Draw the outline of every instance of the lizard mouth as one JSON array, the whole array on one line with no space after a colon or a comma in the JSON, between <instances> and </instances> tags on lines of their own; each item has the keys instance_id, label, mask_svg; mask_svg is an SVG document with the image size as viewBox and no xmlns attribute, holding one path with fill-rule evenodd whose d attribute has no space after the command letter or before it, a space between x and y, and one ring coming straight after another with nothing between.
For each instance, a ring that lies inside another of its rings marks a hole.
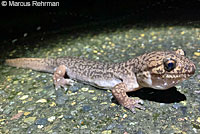
<instances>
[{"instance_id":1,"label":"lizard mouth","mask_svg":"<svg viewBox=\"0 0 200 134\"><path fill-rule=\"evenodd\" d=\"M183 73L181 74L167 74L162 77L172 79L182 78L186 78L185 79L193 75L195 73L184 73L186 74Z\"/></svg>"},{"instance_id":2,"label":"lizard mouth","mask_svg":"<svg viewBox=\"0 0 200 134\"><path fill-rule=\"evenodd\" d=\"M157 77L159 76L153 75L154 76L150 79L152 79L152 83L151 87L156 89L160 89L161 90L170 88L174 86L184 80L190 77L191 76L193 75L191 74L166 74L161 77Z\"/></svg>"}]
</instances>

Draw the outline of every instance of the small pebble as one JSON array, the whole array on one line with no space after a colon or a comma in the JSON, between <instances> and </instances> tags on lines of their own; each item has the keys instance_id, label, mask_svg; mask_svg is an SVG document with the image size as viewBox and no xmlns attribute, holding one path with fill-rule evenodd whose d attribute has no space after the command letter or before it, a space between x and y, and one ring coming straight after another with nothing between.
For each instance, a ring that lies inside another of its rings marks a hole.
<instances>
[{"instance_id":1,"label":"small pebble","mask_svg":"<svg viewBox=\"0 0 200 134\"><path fill-rule=\"evenodd\" d=\"M185 115L187 112L187 107L183 106L180 107L180 108L183 114Z\"/></svg>"},{"instance_id":2,"label":"small pebble","mask_svg":"<svg viewBox=\"0 0 200 134\"><path fill-rule=\"evenodd\" d=\"M93 97L92 100L97 100L97 97Z\"/></svg>"},{"instance_id":3,"label":"small pebble","mask_svg":"<svg viewBox=\"0 0 200 134\"><path fill-rule=\"evenodd\" d=\"M111 134L113 132L110 130L106 130L102 131L102 134Z\"/></svg>"},{"instance_id":4,"label":"small pebble","mask_svg":"<svg viewBox=\"0 0 200 134\"><path fill-rule=\"evenodd\" d=\"M115 103L110 103L112 104L109 106L113 107L117 105Z\"/></svg>"},{"instance_id":5,"label":"small pebble","mask_svg":"<svg viewBox=\"0 0 200 134\"><path fill-rule=\"evenodd\" d=\"M29 118L25 118L24 121L26 123L30 124L34 123L34 122L36 119L36 117L27 117Z\"/></svg>"},{"instance_id":6,"label":"small pebble","mask_svg":"<svg viewBox=\"0 0 200 134\"><path fill-rule=\"evenodd\" d=\"M82 108L84 112L87 112L91 110L91 107L88 105L84 105L86 106L82 106L84 107Z\"/></svg>"},{"instance_id":7,"label":"small pebble","mask_svg":"<svg viewBox=\"0 0 200 134\"><path fill-rule=\"evenodd\" d=\"M64 118L67 119L73 119L73 116L69 115L64 115Z\"/></svg>"},{"instance_id":8,"label":"small pebble","mask_svg":"<svg viewBox=\"0 0 200 134\"><path fill-rule=\"evenodd\" d=\"M35 29L38 31L41 30L41 26L39 26Z\"/></svg>"},{"instance_id":9,"label":"small pebble","mask_svg":"<svg viewBox=\"0 0 200 134\"><path fill-rule=\"evenodd\" d=\"M53 102L49 105L52 107L56 106L56 104L57 103Z\"/></svg>"},{"instance_id":10,"label":"small pebble","mask_svg":"<svg viewBox=\"0 0 200 134\"><path fill-rule=\"evenodd\" d=\"M60 134L57 132L52 132L52 134Z\"/></svg>"},{"instance_id":11,"label":"small pebble","mask_svg":"<svg viewBox=\"0 0 200 134\"><path fill-rule=\"evenodd\" d=\"M116 125L117 124L113 123L109 125L108 125L107 129L109 130L113 129Z\"/></svg>"},{"instance_id":12,"label":"small pebble","mask_svg":"<svg viewBox=\"0 0 200 134\"><path fill-rule=\"evenodd\" d=\"M178 103L174 103L172 107L176 109L179 109L181 105Z\"/></svg>"},{"instance_id":13,"label":"small pebble","mask_svg":"<svg viewBox=\"0 0 200 134\"><path fill-rule=\"evenodd\" d=\"M63 115L61 115L57 117L60 119L63 118Z\"/></svg>"},{"instance_id":14,"label":"small pebble","mask_svg":"<svg viewBox=\"0 0 200 134\"><path fill-rule=\"evenodd\" d=\"M29 105L29 107L28 105L26 109L29 111L32 111L36 109L36 105Z\"/></svg>"},{"instance_id":15,"label":"small pebble","mask_svg":"<svg viewBox=\"0 0 200 134\"><path fill-rule=\"evenodd\" d=\"M140 129L135 133L138 134L146 134Z\"/></svg>"},{"instance_id":16,"label":"small pebble","mask_svg":"<svg viewBox=\"0 0 200 134\"><path fill-rule=\"evenodd\" d=\"M94 93L96 91L92 90L87 91L90 93Z\"/></svg>"},{"instance_id":17,"label":"small pebble","mask_svg":"<svg viewBox=\"0 0 200 134\"><path fill-rule=\"evenodd\" d=\"M37 101L35 102L37 103L46 103L48 101L45 99L41 99Z\"/></svg>"},{"instance_id":18,"label":"small pebble","mask_svg":"<svg viewBox=\"0 0 200 134\"><path fill-rule=\"evenodd\" d=\"M19 82L20 81L14 81L13 84L17 85Z\"/></svg>"},{"instance_id":19,"label":"small pebble","mask_svg":"<svg viewBox=\"0 0 200 134\"><path fill-rule=\"evenodd\" d=\"M75 100L74 102L71 103L72 106L76 104Z\"/></svg>"},{"instance_id":20,"label":"small pebble","mask_svg":"<svg viewBox=\"0 0 200 134\"><path fill-rule=\"evenodd\" d=\"M30 96L27 95L25 95L19 98L20 100L24 100L28 98Z\"/></svg>"},{"instance_id":21,"label":"small pebble","mask_svg":"<svg viewBox=\"0 0 200 134\"><path fill-rule=\"evenodd\" d=\"M197 77L200 81L200 75L197 75Z\"/></svg>"},{"instance_id":22,"label":"small pebble","mask_svg":"<svg viewBox=\"0 0 200 134\"><path fill-rule=\"evenodd\" d=\"M106 102L103 102L99 104L103 105L106 105L108 103Z\"/></svg>"},{"instance_id":23,"label":"small pebble","mask_svg":"<svg viewBox=\"0 0 200 134\"><path fill-rule=\"evenodd\" d=\"M196 121L199 123L200 123L200 117L198 117Z\"/></svg>"},{"instance_id":24,"label":"small pebble","mask_svg":"<svg viewBox=\"0 0 200 134\"><path fill-rule=\"evenodd\" d=\"M30 114L32 112L24 112L24 116L26 116Z\"/></svg>"},{"instance_id":25,"label":"small pebble","mask_svg":"<svg viewBox=\"0 0 200 134\"><path fill-rule=\"evenodd\" d=\"M184 101L179 102L184 105L182 106L186 106L188 104L186 103L188 102Z\"/></svg>"},{"instance_id":26,"label":"small pebble","mask_svg":"<svg viewBox=\"0 0 200 134\"><path fill-rule=\"evenodd\" d=\"M61 105L65 104L66 100L68 100L68 98L64 96L60 96L62 97L57 97L56 100L56 104Z\"/></svg>"},{"instance_id":27,"label":"small pebble","mask_svg":"<svg viewBox=\"0 0 200 134\"><path fill-rule=\"evenodd\" d=\"M12 132L13 131L19 132L20 130L20 128L12 128Z\"/></svg>"},{"instance_id":28,"label":"small pebble","mask_svg":"<svg viewBox=\"0 0 200 134\"><path fill-rule=\"evenodd\" d=\"M125 114L124 113L123 118L126 118L127 116L127 114Z\"/></svg>"},{"instance_id":29,"label":"small pebble","mask_svg":"<svg viewBox=\"0 0 200 134\"><path fill-rule=\"evenodd\" d=\"M23 114L25 112L20 112L16 114L9 120L16 120L20 118Z\"/></svg>"},{"instance_id":30,"label":"small pebble","mask_svg":"<svg viewBox=\"0 0 200 134\"><path fill-rule=\"evenodd\" d=\"M38 125L38 127L39 129L44 127L44 125Z\"/></svg>"},{"instance_id":31,"label":"small pebble","mask_svg":"<svg viewBox=\"0 0 200 134\"><path fill-rule=\"evenodd\" d=\"M9 114L13 111L13 107L7 107L7 108L3 110L3 114Z\"/></svg>"},{"instance_id":32,"label":"small pebble","mask_svg":"<svg viewBox=\"0 0 200 134\"><path fill-rule=\"evenodd\" d=\"M14 39L13 41L12 39L12 43L14 43L18 41L18 39Z\"/></svg>"},{"instance_id":33,"label":"small pebble","mask_svg":"<svg viewBox=\"0 0 200 134\"><path fill-rule=\"evenodd\" d=\"M80 96L79 95L77 99L80 100L84 100L85 98L85 97L82 93Z\"/></svg>"},{"instance_id":34,"label":"small pebble","mask_svg":"<svg viewBox=\"0 0 200 134\"><path fill-rule=\"evenodd\" d=\"M55 91L56 97L59 97L63 96L63 91L61 90L57 90Z\"/></svg>"},{"instance_id":35,"label":"small pebble","mask_svg":"<svg viewBox=\"0 0 200 134\"><path fill-rule=\"evenodd\" d=\"M49 120L47 121L52 122L57 118L55 116L52 116L47 119Z\"/></svg>"},{"instance_id":36,"label":"small pebble","mask_svg":"<svg viewBox=\"0 0 200 134\"><path fill-rule=\"evenodd\" d=\"M200 52L194 52L195 57L196 56L200 56Z\"/></svg>"},{"instance_id":37,"label":"small pebble","mask_svg":"<svg viewBox=\"0 0 200 134\"><path fill-rule=\"evenodd\" d=\"M73 91L71 92L73 93L77 92L80 88L80 87L73 85L75 86L70 86L69 90Z\"/></svg>"},{"instance_id":38,"label":"small pebble","mask_svg":"<svg viewBox=\"0 0 200 134\"><path fill-rule=\"evenodd\" d=\"M166 104L164 103L160 103L160 106L164 106Z\"/></svg>"},{"instance_id":39,"label":"small pebble","mask_svg":"<svg viewBox=\"0 0 200 134\"><path fill-rule=\"evenodd\" d=\"M88 88L82 88L81 90L85 92L88 91Z\"/></svg>"},{"instance_id":40,"label":"small pebble","mask_svg":"<svg viewBox=\"0 0 200 134\"><path fill-rule=\"evenodd\" d=\"M48 122L47 118L39 118L41 119L37 119L35 122L36 125L46 125Z\"/></svg>"}]
</instances>

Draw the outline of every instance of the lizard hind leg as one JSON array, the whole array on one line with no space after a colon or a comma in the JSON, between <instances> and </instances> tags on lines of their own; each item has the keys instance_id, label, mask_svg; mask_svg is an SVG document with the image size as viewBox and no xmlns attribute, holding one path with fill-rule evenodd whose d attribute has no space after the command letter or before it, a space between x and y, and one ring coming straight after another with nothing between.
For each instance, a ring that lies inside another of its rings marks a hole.
<instances>
[{"instance_id":1,"label":"lizard hind leg","mask_svg":"<svg viewBox=\"0 0 200 134\"><path fill-rule=\"evenodd\" d=\"M53 77L55 89L58 90L58 88L62 88L61 87L65 89L66 91L67 89L66 85L73 85L74 83L74 81L70 79L67 79L64 77L66 73L66 66L64 65L59 65L61 66L57 67L54 73Z\"/></svg>"},{"instance_id":2,"label":"lizard hind leg","mask_svg":"<svg viewBox=\"0 0 200 134\"><path fill-rule=\"evenodd\" d=\"M135 108L138 108L144 110L145 108L139 104L143 104L143 101L139 99L135 99L128 97L128 94L127 96L126 91L128 91L127 87L125 83L121 83L117 84L117 85L113 87L112 92L113 95L120 105L121 105L130 110L134 113L135 113Z\"/></svg>"}]
</instances>

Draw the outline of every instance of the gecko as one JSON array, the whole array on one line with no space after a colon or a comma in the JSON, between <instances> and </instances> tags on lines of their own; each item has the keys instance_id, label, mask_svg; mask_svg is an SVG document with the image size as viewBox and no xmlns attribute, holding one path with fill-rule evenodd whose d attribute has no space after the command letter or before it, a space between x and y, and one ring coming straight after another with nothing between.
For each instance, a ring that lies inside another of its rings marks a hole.
<instances>
[{"instance_id":1,"label":"gecko","mask_svg":"<svg viewBox=\"0 0 200 134\"><path fill-rule=\"evenodd\" d=\"M142 106L143 102L141 99L136 99L127 95L127 92L131 92L145 87L150 88L161 90L165 90L172 87L185 80L192 76L195 72L196 68L194 63L185 56L185 52L181 49L177 49L176 51L155 51L148 53L142 55L128 60L123 62L116 62L111 63L109 62L105 62L94 61L82 58L71 57L53 58L24 58L6 59L5 63L10 66L21 68L26 68L34 70L39 71L45 72L53 74L53 78L55 89L64 88L69 85L73 85L77 81L82 82L98 88L111 90L112 94L119 104L135 113L136 108L144 110L145 108Z\"/></svg>"}]
</instances>

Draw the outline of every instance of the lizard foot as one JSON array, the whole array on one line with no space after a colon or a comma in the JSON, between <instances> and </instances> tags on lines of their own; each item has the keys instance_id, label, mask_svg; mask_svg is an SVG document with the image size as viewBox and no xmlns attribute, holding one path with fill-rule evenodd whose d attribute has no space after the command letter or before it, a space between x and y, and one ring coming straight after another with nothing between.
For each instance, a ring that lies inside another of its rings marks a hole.
<instances>
[{"instance_id":1,"label":"lizard foot","mask_svg":"<svg viewBox=\"0 0 200 134\"><path fill-rule=\"evenodd\" d=\"M56 69L54 73L53 78L56 91L57 89L63 87L66 91L67 89L66 85L70 85L71 86L76 82L74 81L73 80L64 78L64 77L66 73L66 66L62 65L61 65L57 68Z\"/></svg>"},{"instance_id":2,"label":"lizard foot","mask_svg":"<svg viewBox=\"0 0 200 134\"><path fill-rule=\"evenodd\" d=\"M127 93L126 95L126 91L128 91L128 90L125 83L121 83L117 84L112 90L112 93L115 98L118 102L119 104L130 110L134 113L135 113L135 108L138 108L144 110L145 108L139 104L143 104L143 101L139 99L136 99L135 97L135 99L128 97Z\"/></svg>"},{"instance_id":3,"label":"lizard foot","mask_svg":"<svg viewBox=\"0 0 200 134\"><path fill-rule=\"evenodd\" d=\"M143 104L143 101L141 99L129 98L128 98L126 103L122 104L124 107L130 110L134 113L136 113L135 108L142 109L140 110L145 110L145 108L140 104Z\"/></svg>"},{"instance_id":4,"label":"lizard foot","mask_svg":"<svg viewBox=\"0 0 200 134\"><path fill-rule=\"evenodd\" d=\"M66 84L67 85L73 86L75 82L76 81L74 81L70 79L60 78L58 78L54 80L55 89L58 90L58 88L62 88L61 87L65 89L66 92L67 90Z\"/></svg>"}]
</instances>

